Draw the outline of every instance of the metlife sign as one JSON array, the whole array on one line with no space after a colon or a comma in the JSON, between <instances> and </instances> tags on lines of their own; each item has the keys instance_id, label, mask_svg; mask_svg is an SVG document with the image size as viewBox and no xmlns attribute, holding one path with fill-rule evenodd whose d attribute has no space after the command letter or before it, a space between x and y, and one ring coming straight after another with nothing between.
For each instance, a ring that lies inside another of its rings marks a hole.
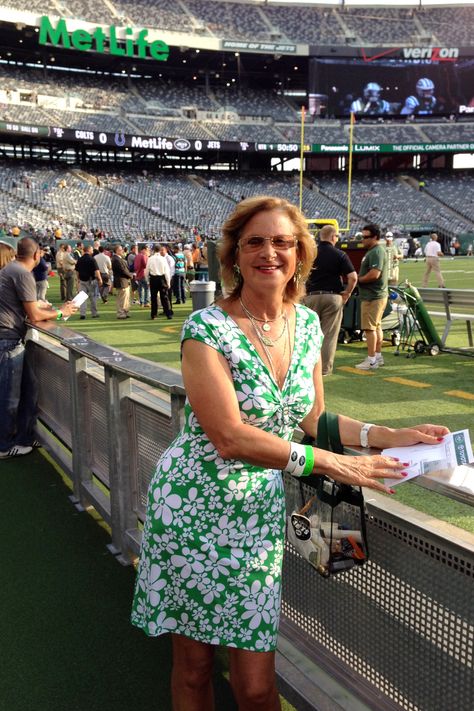
<instances>
[{"instance_id":1,"label":"metlife sign","mask_svg":"<svg viewBox=\"0 0 474 711\"><path fill-rule=\"evenodd\" d=\"M39 33L39 44L55 47L59 46L68 49L73 49L84 52L92 51L98 53L132 58L136 57L142 59L150 58L159 61L167 61L169 54L169 46L161 40L148 41L147 37L150 30L142 29L137 32L132 27L118 28L112 25L105 29L100 26L95 28L93 32L89 32L88 29L79 28L69 32L66 20L61 18L54 21L47 16L42 16L40 20Z\"/></svg>"}]
</instances>

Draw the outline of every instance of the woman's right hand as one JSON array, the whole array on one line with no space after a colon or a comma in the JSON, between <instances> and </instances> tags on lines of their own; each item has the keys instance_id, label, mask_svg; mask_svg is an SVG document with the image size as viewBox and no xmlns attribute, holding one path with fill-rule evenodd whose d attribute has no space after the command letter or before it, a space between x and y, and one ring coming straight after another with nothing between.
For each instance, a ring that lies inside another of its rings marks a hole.
<instances>
[{"instance_id":1,"label":"woman's right hand","mask_svg":"<svg viewBox=\"0 0 474 711\"><path fill-rule=\"evenodd\" d=\"M377 480L381 478L403 479L407 474L403 472L404 464L391 457L380 455L351 456L335 454L324 450L315 449L315 468L319 474L324 474L338 482L355 486L365 487L392 494L396 493Z\"/></svg>"}]
</instances>

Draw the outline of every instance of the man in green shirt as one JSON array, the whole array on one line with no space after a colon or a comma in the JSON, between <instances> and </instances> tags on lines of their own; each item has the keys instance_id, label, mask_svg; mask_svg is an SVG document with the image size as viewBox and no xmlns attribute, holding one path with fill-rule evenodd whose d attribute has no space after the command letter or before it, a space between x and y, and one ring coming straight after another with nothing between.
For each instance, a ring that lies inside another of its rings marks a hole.
<instances>
[{"instance_id":1,"label":"man in green shirt","mask_svg":"<svg viewBox=\"0 0 474 711\"><path fill-rule=\"evenodd\" d=\"M388 300L388 273L386 249L379 243L380 237L380 228L375 224L368 224L363 228L362 233L363 244L368 250L362 260L358 280L361 311L361 327L366 333L368 356L355 367L362 370L373 370L385 364L381 353L383 338L383 333L381 325L382 317Z\"/></svg>"}]
</instances>

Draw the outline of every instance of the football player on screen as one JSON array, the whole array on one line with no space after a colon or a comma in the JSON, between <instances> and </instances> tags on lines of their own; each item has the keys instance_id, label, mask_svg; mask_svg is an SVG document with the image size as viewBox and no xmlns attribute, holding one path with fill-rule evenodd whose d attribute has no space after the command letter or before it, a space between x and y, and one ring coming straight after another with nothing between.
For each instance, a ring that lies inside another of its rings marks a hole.
<instances>
[{"instance_id":1,"label":"football player on screen","mask_svg":"<svg viewBox=\"0 0 474 711\"><path fill-rule=\"evenodd\" d=\"M378 115L390 112L390 104L381 98L382 87L377 82L370 82L364 87L363 98L359 98L351 103L350 113L361 113L371 115Z\"/></svg>"},{"instance_id":2,"label":"football player on screen","mask_svg":"<svg viewBox=\"0 0 474 711\"><path fill-rule=\"evenodd\" d=\"M438 101L434 96L435 85L431 79L425 77L419 79L416 84L416 95L411 95L406 98L405 103L400 113L403 115L423 115L432 114Z\"/></svg>"}]
</instances>

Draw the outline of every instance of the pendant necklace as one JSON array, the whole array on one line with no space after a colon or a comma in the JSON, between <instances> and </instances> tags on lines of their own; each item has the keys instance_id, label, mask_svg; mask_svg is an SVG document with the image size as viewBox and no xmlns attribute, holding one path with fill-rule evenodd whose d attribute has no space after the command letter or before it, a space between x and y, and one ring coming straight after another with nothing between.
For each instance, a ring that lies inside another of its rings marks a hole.
<instances>
[{"instance_id":1,"label":"pendant necklace","mask_svg":"<svg viewBox=\"0 0 474 711\"><path fill-rule=\"evenodd\" d=\"M273 319L263 319L259 318L252 314L249 310L244 304L241 298L239 298L240 304L243 310L247 316L257 322L261 322L262 324L261 329L266 332L270 332L271 328L270 324L285 316L283 309L280 315Z\"/></svg>"},{"instance_id":2,"label":"pendant necklace","mask_svg":"<svg viewBox=\"0 0 474 711\"><path fill-rule=\"evenodd\" d=\"M292 352L291 343L291 339L288 318L285 313L284 322L284 326L282 332L275 341L269 341L268 337L264 335L258 327L256 321L249 316L249 320L256 335L261 345L269 364L274 381L279 388L279 377L282 366L284 366L287 349L289 352L289 362L291 367ZM281 338L284 333L286 335L283 346L280 368L276 369L272 356L267 346L269 345L273 346L275 342Z\"/></svg>"},{"instance_id":3,"label":"pendant necklace","mask_svg":"<svg viewBox=\"0 0 474 711\"><path fill-rule=\"evenodd\" d=\"M253 315L243 303L242 299L239 299L242 310L252 324L261 342L269 347L273 347L283 336L285 332L287 320L288 317L283 310L280 315L274 319L261 319ZM272 339L271 337L261 333L261 330L267 333L271 330L270 324L280 319L281 317L284 321L282 331L276 338ZM263 324L259 329L258 325L258 321Z\"/></svg>"}]
</instances>

